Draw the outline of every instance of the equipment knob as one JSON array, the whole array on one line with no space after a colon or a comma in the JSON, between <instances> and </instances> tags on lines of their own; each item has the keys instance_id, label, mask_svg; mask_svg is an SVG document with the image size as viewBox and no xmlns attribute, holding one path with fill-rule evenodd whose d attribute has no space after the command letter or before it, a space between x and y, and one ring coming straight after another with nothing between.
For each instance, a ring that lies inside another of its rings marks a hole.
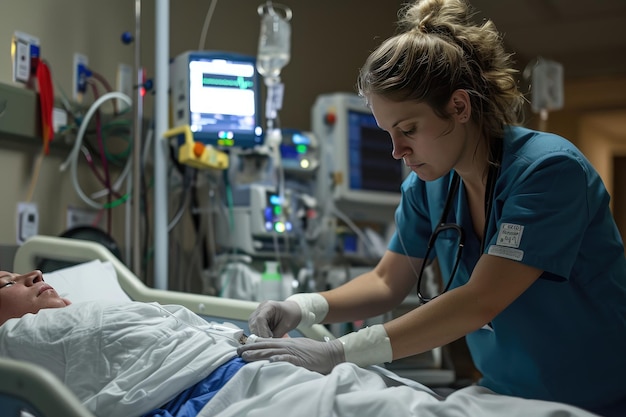
<instances>
[{"instance_id":1,"label":"equipment knob","mask_svg":"<svg viewBox=\"0 0 626 417\"><path fill-rule=\"evenodd\" d=\"M122 44L123 42L126 46L134 41L134 36L128 31L126 31L122 33L121 38Z\"/></svg>"},{"instance_id":2,"label":"equipment knob","mask_svg":"<svg viewBox=\"0 0 626 417\"><path fill-rule=\"evenodd\" d=\"M196 142L198 141L194 142L193 152L196 157L199 158L201 157L205 149L205 145L201 142Z\"/></svg>"}]
</instances>

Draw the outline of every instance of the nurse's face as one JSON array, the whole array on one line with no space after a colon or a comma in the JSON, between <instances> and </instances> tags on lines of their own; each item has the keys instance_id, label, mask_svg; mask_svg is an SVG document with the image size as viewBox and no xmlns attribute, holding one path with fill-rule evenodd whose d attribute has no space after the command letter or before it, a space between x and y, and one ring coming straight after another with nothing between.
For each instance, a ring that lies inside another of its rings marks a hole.
<instances>
[{"instance_id":1,"label":"nurse's face","mask_svg":"<svg viewBox=\"0 0 626 417\"><path fill-rule=\"evenodd\" d=\"M51 286L44 282L41 271L36 270L26 274L17 274L5 271L0 271L0 325L12 318L18 318L28 313L37 313L40 309L64 307L70 303L67 299L61 298Z\"/></svg>"},{"instance_id":2,"label":"nurse's face","mask_svg":"<svg viewBox=\"0 0 626 417\"><path fill-rule=\"evenodd\" d=\"M466 124L469 119L469 107L462 101L455 101L454 94L446 110L451 115L451 119L443 119L435 114L431 107L427 104L413 101L393 101L379 95L370 95L368 99L372 112L379 126L390 134L393 146L392 156L396 159L402 159L407 166L423 180L428 181L434 180L448 173L462 161L468 147Z\"/></svg>"}]
</instances>

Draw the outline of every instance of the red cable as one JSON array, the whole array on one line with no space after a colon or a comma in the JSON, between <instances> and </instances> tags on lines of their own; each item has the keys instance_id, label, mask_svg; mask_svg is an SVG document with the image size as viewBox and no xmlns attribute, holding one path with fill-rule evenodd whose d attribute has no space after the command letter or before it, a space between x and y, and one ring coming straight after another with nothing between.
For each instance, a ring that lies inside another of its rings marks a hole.
<instances>
[{"instance_id":1,"label":"red cable","mask_svg":"<svg viewBox=\"0 0 626 417\"><path fill-rule=\"evenodd\" d=\"M54 138L53 119L54 92L52 80L49 68L41 59L37 64L36 75L38 83L40 102L42 129L42 134L44 150L45 155L49 154L49 142Z\"/></svg>"}]
</instances>

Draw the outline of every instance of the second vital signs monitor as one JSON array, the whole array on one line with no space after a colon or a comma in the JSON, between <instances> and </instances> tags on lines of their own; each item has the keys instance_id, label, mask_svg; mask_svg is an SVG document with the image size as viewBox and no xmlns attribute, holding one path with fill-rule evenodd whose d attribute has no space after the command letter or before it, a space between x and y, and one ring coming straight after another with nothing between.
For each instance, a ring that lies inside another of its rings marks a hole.
<instances>
[{"instance_id":1,"label":"second vital signs monitor","mask_svg":"<svg viewBox=\"0 0 626 417\"><path fill-rule=\"evenodd\" d=\"M174 127L188 125L193 134L195 140L223 149L234 147L249 148L263 144L263 134L261 126L260 89L255 57L218 51L188 51L176 57L171 66L171 95Z\"/></svg>"},{"instance_id":2,"label":"second vital signs monitor","mask_svg":"<svg viewBox=\"0 0 626 417\"><path fill-rule=\"evenodd\" d=\"M332 93L318 96L312 111L313 129L323 148L322 164L329 173L320 177L320 182L332 178L331 184L323 184L333 198L336 205L360 211L375 206L394 210L400 200L400 186L407 173L402 162L393 158L391 154L391 143L388 133L379 128L374 117L362 98L353 93ZM372 212L370 217L375 218L379 215Z\"/></svg>"}]
</instances>

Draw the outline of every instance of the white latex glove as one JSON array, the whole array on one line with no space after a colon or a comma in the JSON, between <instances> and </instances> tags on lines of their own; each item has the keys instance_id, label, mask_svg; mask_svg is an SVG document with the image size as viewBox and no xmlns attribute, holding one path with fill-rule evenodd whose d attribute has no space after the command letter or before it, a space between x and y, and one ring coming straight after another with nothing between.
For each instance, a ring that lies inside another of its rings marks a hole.
<instances>
[{"instance_id":1,"label":"white latex glove","mask_svg":"<svg viewBox=\"0 0 626 417\"><path fill-rule=\"evenodd\" d=\"M393 355L390 340L383 325L375 325L360 330L326 342L321 342L306 338L285 338L281 339L265 338L257 338L252 342L238 348L237 353L246 361L268 360L272 362L279 361L286 361L311 370L325 374L329 373L333 367L342 362L351 362L362 367L379 364L392 361Z\"/></svg>"},{"instance_id":2,"label":"white latex glove","mask_svg":"<svg viewBox=\"0 0 626 417\"><path fill-rule=\"evenodd\" d=\"M289 297L284 301L265 301L261 303L249 318L248 323L251 333L261 337L281 337L291 330L301 325L309 327L322 321L328 312L328 304L325 298L317 293L299 293Z\"/></svg>"},{"instance_id":3,"label":"white latex glove","mask_svg":"<svg viewBox=\"0 0 626 417\"><path fill-rule=\"evenodd\" d=\"M334 367L341 362L345 362L344 345L339 339L332 340L327 342L322 342L307 338L284 338L280 339L270 338L259 338L253 343L239 347L237 350L238 355L247 362L263 360L268 360L271 362L284 361L324 374L330 373Z\"/></svg>"},{"instance_id":4,"label":"white latex glove","mask_svg":"<svg viewBox=\"0 0 626 417\"><path fill-rule=\"evenodd\" d=\"M299 305L293 301L286 300L281 302L277 301L265 301L261 303L249 318L248 323L251 333L262 338L267 337L282 337L289 331L295 329L301 321L302 314Z\"/></svg>"}]
</instances>

